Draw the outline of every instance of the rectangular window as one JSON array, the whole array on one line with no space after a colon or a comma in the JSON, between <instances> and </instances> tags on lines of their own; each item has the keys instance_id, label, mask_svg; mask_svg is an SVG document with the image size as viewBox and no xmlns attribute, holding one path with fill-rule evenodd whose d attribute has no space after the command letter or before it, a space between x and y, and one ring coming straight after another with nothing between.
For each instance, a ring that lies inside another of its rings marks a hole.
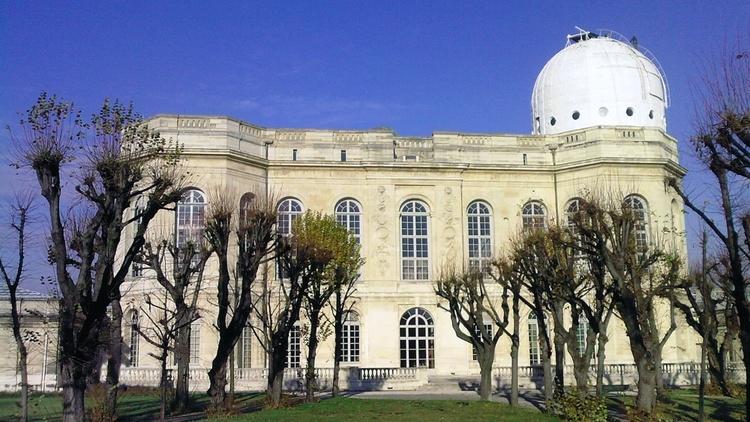
<instances>
[{"instance_id":1,"label":"rectangular window","mask_svg":"<svg viewBox=\"0 0 750 422\"><path fill-rule=\"evenodd\" d=\"M522 155L523 159L523 165L527 165L527 154L525 153Z\"/></svg>"},{"instance_id":2,"label":"rectangular window","mask_svg":"<svg viewBox=\"0 0 750 422\"><path fill-rule=\"evenodd\" d=\"M253 335L251 326L247 325L243 330L240 339L237 344L236 353L236 366L239 368L251 368L251 344Z\"/></svg>"},{"instance_id":3,"label":"rectangular window","mask_svg":"<svg viewBox=\"0 0 750 422\"><path fill-rule=\"evenodd\" d=\"M299 368L301 360L301 333L299 325L295 325L292 329L289 334L288 345L287 357L286 358L285 367L290 368Z\"/></svg>"},{"instance_id":4,"label":"rectangular window","mask_svg":"<svg viewBox=\"0 0 750 422\"><path fill-rule=\"evenodd\" d=\"M341 150L340 153L340 161L344 162L347 161L347 151L345 150Z\"/></svg>"},{"instance_id":5,"label":"rectangular window","mask_svg":"<svg viewBox=\"0 0 750 422\"><path fill-rule=\"evenodd\" d=\"M342 362L359 362L360 327L358 323L348 322L343 325L342 342Z\"/></svg>"},{"instance_id":6,"label":"rectangular window","mask_svg":"<svg viewBox=\"0 0 750 422\"><path fill-rule=\"evenodd\" d=\"M292 154L292 159L293 161L297 161L297 149L293 149Z\"/></svg>"},{"instance_id":7,"label":"rectangular window","mask_svg":"<svg viewBox=\"0 0 750 422\"><path fill-rule=\"evenodd\" d=\"M131 266L131 276L134 277L139 277L143 275L143 268L142 264L138 263L132 263Z\"/></svg>"},{"instance_id":8,"label":"rectangular window","mask_svg":"<svg viewBox=\"0 0 750 422\"><path fill-rule=\"evenodd\" d=\"M190 342L190 364L195 365L199 364L200 360L200 333L201 325L199 321L191 323Z\"/></svg>"},{"instance_id":9,"label":"rectangular window","mask_svg":"<svg viewBox=\"0 0 750 422\"><path fill-rule=\"evenodd\" d=\"M476 347L472 345L472 358L474 361L478 360L478 351ZM492 337L493 336L493 332L492 325L490 324L484 324L485 329L488 331L490 337ZM479 333L478 327L475 327L475 331L478 335Z\"/></svg>"}]
</instances>

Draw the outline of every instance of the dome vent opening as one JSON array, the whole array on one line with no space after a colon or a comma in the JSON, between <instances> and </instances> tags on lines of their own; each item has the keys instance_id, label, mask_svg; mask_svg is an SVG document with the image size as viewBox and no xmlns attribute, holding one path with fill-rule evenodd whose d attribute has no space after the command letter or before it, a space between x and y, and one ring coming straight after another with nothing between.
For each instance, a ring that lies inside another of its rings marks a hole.
<instances>
[{"instance_id":1,"label":"dome vent opening","mask_svg":"<svg viewBox=\"0 0 750 422\"><path fill-rule=\"evenodd\" d=\"M554 117L553 116L550 120L550 125L553 126L556 124L556 118Z\"/></svg>"},{"instance_id":2,"label":"dome vent opening","mask_svg":"<svg viewBox=\"0 0 750 422\"><path fill-rule=\"evenodd\" d=\"M573 121L574 120L578 120L580 116L580 115L579 111L574 111L572 114Z\"/></svg>"},{"instance_id":3,"label":"dome vent opening","mask_svg":"<svg viewBox=\"0 0 750 422\"><path fill-rule=\"evenodd\" d=\"M648 115L650 119L653 119L654 117L654 112L655 111L651 110L649 111L649 115Z\"/></svg>"},{"instance_id":4,"label":"dome vent opening","mask_svg":"<svg viewBox=\"0 0 750 422\"><path fill-rule=\"evenodd\" d=\"M629 116L633 116L634 112L634 109L632 107L628 107L626 110L626 115Z\"/></svg>"}]
</instances>

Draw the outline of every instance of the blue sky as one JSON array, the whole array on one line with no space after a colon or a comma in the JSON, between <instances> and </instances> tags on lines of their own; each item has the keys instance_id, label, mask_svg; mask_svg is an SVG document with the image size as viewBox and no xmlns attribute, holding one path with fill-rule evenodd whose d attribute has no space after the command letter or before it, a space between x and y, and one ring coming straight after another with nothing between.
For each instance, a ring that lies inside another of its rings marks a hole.
<instances>
[{"instance_id":1,"label":"blue sky","mask_svg":"<svg viewBox=\"0 0 750 422\"><path fill-rule=\"evenodd\" d=\"M672 106L668 112L668 131L682 142L682 163L693 172L687 182L700 192L700 169L688 154L692 112L691 85L697 82L700 58L749 32L750 2L744 1L651 1L602 2L442 2L436 1L398 2L227 2L3 2L0 6L0 125L13 124L17 112L31 105L41 89L75 101L87 114L93 112L105 96L133 102L143 115L166 113L230 115L265 126L363 129L387 125L404 135L426 135L439 130L482 132L528 133L530 129L530 95L536 75L548 59L564 46L565 35L574 31L574 24L588 29L608 28L629 37L634 35L657 56L667 74L672 94ZM0 184L0 200L25 185L24 178L3 165L0 178L12 183ZM8 136L3 130L0 141L7 146Z\"/></svg>"}]
</instances>

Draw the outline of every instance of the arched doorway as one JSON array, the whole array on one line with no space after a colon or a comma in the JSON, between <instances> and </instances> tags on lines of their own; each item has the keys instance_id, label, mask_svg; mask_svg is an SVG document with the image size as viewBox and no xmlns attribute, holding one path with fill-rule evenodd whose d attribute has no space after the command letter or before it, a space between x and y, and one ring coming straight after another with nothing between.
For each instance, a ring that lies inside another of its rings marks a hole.
<instances>
[{"instance_id":1,"label":"arched doorway","mask_svg":"<svg viewBox=\"0 0 750 422\"><path fill-rule=\"evenodd\" d=\"M404 368L434 368L434 325L432 316L424 309L415 307L410 309L403 314L400 321L400 366Z\"/></svg>"}]
</instances>

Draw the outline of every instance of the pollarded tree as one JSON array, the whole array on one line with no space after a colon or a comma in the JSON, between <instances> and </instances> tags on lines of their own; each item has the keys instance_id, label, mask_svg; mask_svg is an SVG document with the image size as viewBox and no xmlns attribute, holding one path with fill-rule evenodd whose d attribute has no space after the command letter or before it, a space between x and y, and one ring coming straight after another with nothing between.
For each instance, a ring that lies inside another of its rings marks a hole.
<instances>
[{"instance_id":1,"label":"pollarded tree","mask_svg":"<svg viewBox=\"0 0 750 422\"><path fill-rule=\"evenodd\" d=\"M346 227L342 226L332 216L322 215L315 223L315 229L319 231L317 248L323 251L331 251L330 262L323 272L311 274L309 285L305 293L304 306L309 325L309 329L307 345L307 366L305 374L306 386L306 397L309 401L313 400L316 386L315 365L318 345L321 338L322 318L322 312L334 294L342 288L339 283L348 281L352 274L347 272L352 270L353 263L359 261L359 244L355 236L351 235Z\"/></svg>"},{"instance_id":2,"label":"pollarded tree","mask_svg":"<svg viewBox=\"0 0 750 422\"><path fill-rule=\"evenodd\" d=\"M105 101L99 113L93 116L89 124L85 124L71 105L43 92L36 103L21 117L19 133L11 132L11 137L19 146L19 165L30 167L36 175L41 194L46 199L50 229L50 259L55 269L55 277L61 296L59 311L59 373L63 394L63 420L80 422L85 416L84 396L87 378L95 363L95 354L99 341L98 331L107 315L108 305L119 296L119 290L134 260L144 243L144 233L157 212L178 200L185 175L179 169L180 148L151 131L131 107ZM63 220L63 191L66 186L73 186L76 196L74 215L84 216L75 222ZM139 215L129 218L126 211L135 199L142 196L147 198ZM72 172L76 182L70 185L64 183L63 167L74 162L78 165ZM136 221L141 221L132 237L123 242L123 229ZM75 228L66 227L68 223L75 224ZM90 128L91 138L85 137Z\"/></svg>"},{"instance_id":3,"label":"pollarded tree","mask_svg":"<svg viewBox=\"0 0 750 422\"><path fill-rule=\"evenodd\" d=\"M520 337L520 304L522 300L523 288L522 277L513 262L506 257L501 257L493 260L490 265L491 269L490 274L496 283L500 285L511 297L511 310L513 325L512 331L508 333L511 340L511 389L510 406L518 406L519 389L519 359Z\"/></svg>"},{"instance_id":4,"label":"pollarded tree","mask_svg":"<svg viewBox=\"0 0 750 422\"><path fill-rule=\"evenodd\" d=\"M453 330L458 338L472 345L479 363L481 375L480 386L480 394L481 400L489 400L492 390L492 370L497 342L506 331L509 321L510 310L508 305L509 289L506 285L498 289L488 288L486 279L491 279L488 275L478 270L458 271L453 266L449 266L442 271L435 283L434 290L436 295L443 300L438 302L438 307L450 313Z\"/></svg>"},{"instance_id":5,"label":"pollarded tree","mask_svg":"<svg viewBox=\"0 0 750 422\"><path fill-rule=\"evenodd\" d=\"M697 89L697 100L695 121L696 133L691 139L695 152L716 183L713 190L718 198L718 206L707 209L701 205L703 201L687 193L677 178L668 178L667 183L681 198L686 206L703 221L723 250L728 266L727 274L738 317L746 380L750 378L750 299L747 294L750 281L745 271L750 255L750 215L747 211L744 199L736 194L745 190L750 176L750 87L750 51L746 37L735 45L724 48L720 53L708 58L701 83ZM746 383L745 413L750 415L750 383Z\"/></svg>"},{"instance_id":6,"label":"pollarded tree","mask_svg":"<svg viewBox=\"0 0 750 422\"><path fill-rule=\"evenodd\" d=\"M356 246L350 243L349 247L344 248L350 252L338 256L334 263L333 277L335 277L335 281L336 289L330 301L334 320L334 335L335 339L334 350L334 369L332 385L332 396L337 396L339 392L340 373L340 365L342 358L343 336L344 319L351 310L355 303L354 296L356 289L356 283L360 277L360 271L365 262L360 253L360 244L351 236L350 241L354 240Z\"/></svg>"},{"instance_id":7,"label":"pollarded tree","mask_svg":"<svg viewBox=\"0 0 750 422\"><path fill-rule=\"evenodd\" d=\"M145 243L138 261L153 271L157 282L166 292L171 301L163 303L162 307L170 307L169 312L163 308L162 313L167 312L165 321L159 320L159 331L154 333L158 339L159 344L163 345L167 338L174 338L174 355L177 366L176 389L173 408L179 413L184 411L188 408L191 323L197 319L198 309L198 301L203 281L206 263L213 252L206 244L202 235L195 239L184 239L178 247L172 239L156 238ZM158 305L152 305L159 310Z\"/></svg>"},{"instance_id":8,"label":"pollarded tree","mask_svg":"<svg viewBox=\"0 0 750 422\"><path fill-rule=\"evenodd\" d=\"M27 229L30 218L33 201L33 196L22 197L17 195L16 201L12 204L10 227L16 238L16 259L14 265L0 256L0 273L8 290L11 312L11 323L13 335L15 340L18 358L18 367L21 377L20 387L21 393L20 403L22 421L28 421L28 395L29 391L27 363L28 352L21 328L22 310L20 310L17 295L18 288L25 276L26 262Z\"/></svg>"},{"instance_id":9,"label":"pollarded tree","mask_svg":"<svg viewBox=\"0 0 750 422\"><path fill-rule=\"evenodd\" d=\"M311 283L323 276L336 253L331 247L327 238L332 230L342 229L335 221L318 213L308 211L293 222L291 234L280 239L277 249L276 257L281 277L273 286L267 279L260 298L256 301L257 314L262 325L260 330L266 338L264 345L269 359L268 385L267 392L269 405L276 408L281 402L285 361L287 353L290 332L299 320L300 311Z\"/></svg>"},{"instance_id":10,"label":"pollarded tree","mask_svg":"<svg viewBox=\"0 0 750 422\"><path fill-rule=\"evenodd\" d=\"M635 406L641 411L651 415L656 403L661 350L675 325L672 317L667 333L661 338L655 309L661 298L666 297L672 300L679 268L679 259L651 245L646 245L638 235L642 222L642 216L626 201L600 202L590 198L580 204L581 220L588 223L575 226L582 242L589 246L588 253L595 254L602 259L612 280L612 296L616 310L624 325L638 374L638 392Z\"/></svg>"},{"instance_id":11,"label":"pollarded tree","mask_svg":"<svg viewBox=\"0 0 750 422\"><path fill-rule=\"evenodd\" d=\"M218 340L216 352L209 373L210 386L208 392L214 406L227 406L226 388L227 380L227 366L229 357L247 324L248 318L252 311L255 298L253 291L258 270L267 260L271 259L276 248L277 238L274 228L276 224L276 210L271 196L256 195L253 200L243 205L237 223L233 223L236 202L235 195L225 189L219 189L210 206L206 229L206 237L216 253L219 269L217 283L217 312L216 327L218 331ZM240 282L232 304L229 250L233 232L236 232L238 248L236 267Z\"/></svg>"}]
</instances>

